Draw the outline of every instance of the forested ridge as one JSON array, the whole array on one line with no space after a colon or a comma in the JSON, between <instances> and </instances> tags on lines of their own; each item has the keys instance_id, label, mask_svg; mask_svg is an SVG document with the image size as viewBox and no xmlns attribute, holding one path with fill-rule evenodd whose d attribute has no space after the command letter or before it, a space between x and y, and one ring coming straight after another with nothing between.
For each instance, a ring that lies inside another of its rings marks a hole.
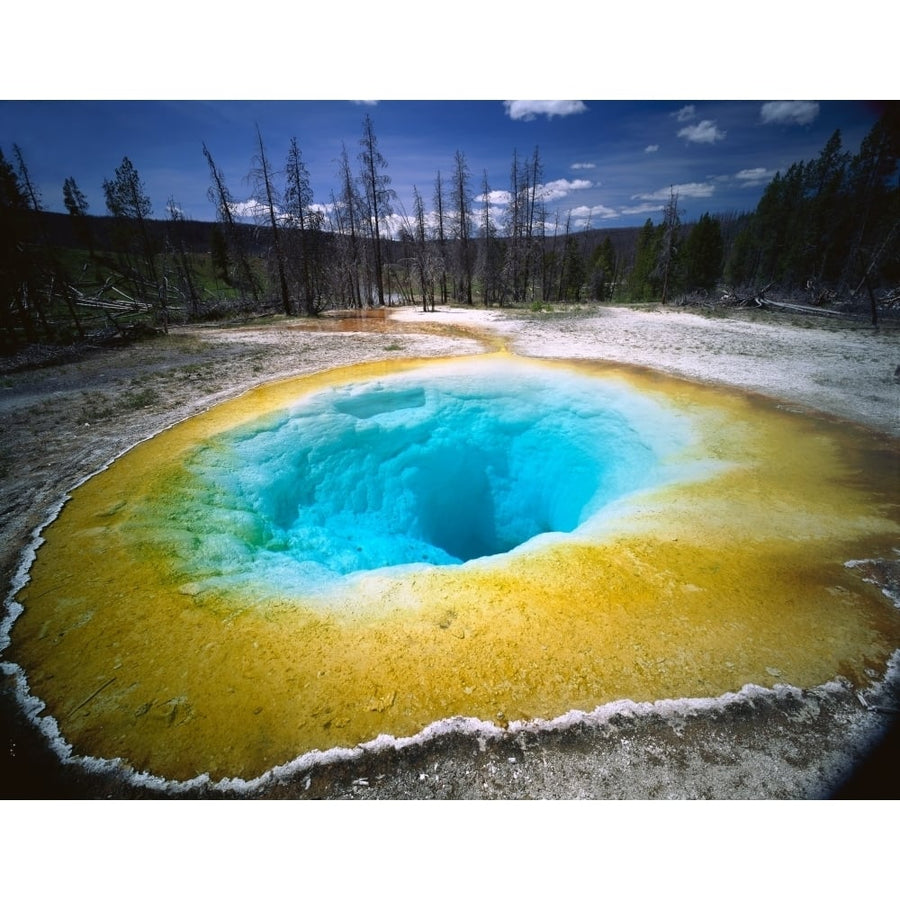
<instances>
[{"instance_id":1,"label":"forested ridge","mask_svg":"<svg viewBox=\"0 0 900 900\"><path fill-rule=\"evenodd\" d=\"M239 208L209 147L203 145L215 222L186 221L172 196L162 217L154 210L136 168L127 156L103 186L105 214L98 216L72 176L60 186L67 213L47 213L19 146L0 150L0 351L8 355L31 343L64 344L146 328L167 329L170 323L276 314L314 316L326 310L415 303L427 310L446 303L551 307L556 304L622 302L741 304L776 296L805 304L879 317L900 307L900 112L892 103L854 153L846 152L836 131L815 159L796 162L773 178L753 212L703 216L683 223L674 189L657 225L649 218L642 228L574 230L570 221L549 215L541 195L542 165L538 147L529 157L512 156L505 210L491 209L488 177L471 172L464 152L457 151L449 171L437 171L432 186L415 188L409 213L397 201L371 118L366 116L356 154L343 147L329 198L314 198L299 142L292 138L283 160L274 159L257 129L257 151L250 163L255 222L240 221Z\"/></svg>"}]
</instances>

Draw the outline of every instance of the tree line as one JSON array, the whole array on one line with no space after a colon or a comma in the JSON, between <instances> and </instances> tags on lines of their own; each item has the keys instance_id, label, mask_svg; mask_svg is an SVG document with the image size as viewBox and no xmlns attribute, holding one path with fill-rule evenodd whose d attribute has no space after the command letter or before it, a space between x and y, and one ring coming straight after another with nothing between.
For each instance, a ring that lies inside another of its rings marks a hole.
<instances>
[{"instance_id":1,"label":"tree line","mask_svg":"<svg viewBox=\"0 0 900 900\"><path fill-rule=\"evenodd\" d=\"M175 197L168 198L164 219L157 219L138 171L127 156L103 186L106 217L95 217L73 176L62 184L64 204L78 252L55 239L21 149L15 144L9 159L0 151L0 346L7 353L24 343L83 339L99 319L118 330L129 316L165 329L170 322L270 312L311 316L328 309L420 303L425 310L450 302L491 306L585 302L668 301L726 286L759 290L775 285L782 291L871 303L900 278L900 184L898 178L900 127L896 105L891 105L853 155L844 151L837 131L815 160L798 162L772 179L753 213L725 216L702 215L696 222L683 224L674 188L658 225L649 218L641 229L575 229L570 218L549 217L542 191L543 169L538 147L526 158L514 152L501 208L486 172L476 177L459 149L448 172L436 171L428 205L418 186L413 187L413 209L407 212L397 200L370 116L365 117L355 156L343 145L333 189L326 203L316 202L298 141L292 137L282 163L274 160L258 127L250 177L255 224L248 227L208 146L202 144L216 222L207 228L208 245L198 249ZM390 234L388 223L399 219L401 226Z\"/></svg>"},{"instance_id":2,"label":"tree line","mask_svg":"<svg viewBox=\"0 0 900 900\"><path fill-rule=\"evenodd\" d=\"M759 291L774 288L784 295L798 296L815 303L842 301L846 305L868 304L876 318L877 292L896 294L900 272L900 104L891 104L861 143L855 155L843 150L841 132L836 130L815 159L797 162L771 179L754 211L737 217L711 217L706 213L688 229L680 226L676 196L673 192L659 226L648 220L638 238L628 280L628 295L633 299L668 299L683 293L710 291L720 284Z\"/></svg>"}]
</instances>

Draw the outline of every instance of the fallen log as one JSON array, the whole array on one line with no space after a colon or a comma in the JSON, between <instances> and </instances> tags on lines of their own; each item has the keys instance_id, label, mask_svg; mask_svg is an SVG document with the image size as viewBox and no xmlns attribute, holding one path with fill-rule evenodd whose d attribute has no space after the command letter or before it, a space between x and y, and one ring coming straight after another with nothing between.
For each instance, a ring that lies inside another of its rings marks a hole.
<instances>
[{"instance_id":1,"label":"fallen log","mask_svg":"<svg viewBox=\"0 0 900 900\"><path fill-rule=\"evenodd\" d=\"M852 319L861 318L858 315L835 310L827 309L820 307L774 301L768 300L761 296L757 296L756 303L763 308L788 311L798 313L844 319Z\"/></svg>"}]
</instances>

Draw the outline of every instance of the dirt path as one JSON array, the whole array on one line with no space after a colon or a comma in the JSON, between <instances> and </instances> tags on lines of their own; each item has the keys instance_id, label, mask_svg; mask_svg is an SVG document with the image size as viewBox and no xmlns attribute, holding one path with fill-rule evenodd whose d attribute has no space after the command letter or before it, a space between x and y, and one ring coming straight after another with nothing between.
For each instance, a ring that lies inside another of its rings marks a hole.
<instances>
[{"instance_id":1,"label":"dirt path","mask_svg":"<svg viewBox=\"0 0 900 900\"><path fill-rule=\"evenodd\" d=\"M22 574L23 556L34 535L73 487L129 448L183 418L268 380L370 360L478 353L486 347L479 335L489 334L522 355L606 359L655 368L679 376L737 386L856 423L885 435L900 436L900 333L817 323L706 317L673 311L604 310L598 316L507 314L491 311L455 310L430 314L405 308L389 323L381 319L329 325L296 323L225 328L178 328L166 336L118 350L98 350L60 366L0 374L0 560L6 592ZM880 695L861 698L837 685L815 691L741 696L706 711L625 708L603 721L591 719L556 731L480 734L451 733L297 772L286 771L253 793L266 796L455 797L816 797L833 791L883 732L900 691L892 680ZM0 797L155 796L154 790L60 764L15 701L16 680L3 669L0 698ZM897 789L894 783L880 782L880 795Z\"/></svg>"}]
</instances>

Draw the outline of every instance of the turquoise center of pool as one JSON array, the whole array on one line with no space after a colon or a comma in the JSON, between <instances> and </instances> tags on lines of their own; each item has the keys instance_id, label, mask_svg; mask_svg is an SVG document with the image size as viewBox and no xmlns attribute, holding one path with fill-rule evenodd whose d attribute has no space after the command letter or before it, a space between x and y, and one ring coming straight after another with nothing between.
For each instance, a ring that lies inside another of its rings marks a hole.
<instances>
[{"instance_id":1,"label":"turquoise center of pool","mask_svg":"<svg viewBox=\"0 0 900 900\"><path fill-rule=\"evenodd\" d=\"M287 408L221 434L199 446L185 462L189 476L175 491L167 516L165 539L180 575L201 586L253 587L252 595L304 596L350 575L400 567L457 565L509 553L542 536L570 535L589 528L618 500L673 478L668 461L688 443L688 429L677 411L618 380L579 374L574 370L537 363L473 359L322 390L302 396Z\"/></svg>"}]
</instances>

